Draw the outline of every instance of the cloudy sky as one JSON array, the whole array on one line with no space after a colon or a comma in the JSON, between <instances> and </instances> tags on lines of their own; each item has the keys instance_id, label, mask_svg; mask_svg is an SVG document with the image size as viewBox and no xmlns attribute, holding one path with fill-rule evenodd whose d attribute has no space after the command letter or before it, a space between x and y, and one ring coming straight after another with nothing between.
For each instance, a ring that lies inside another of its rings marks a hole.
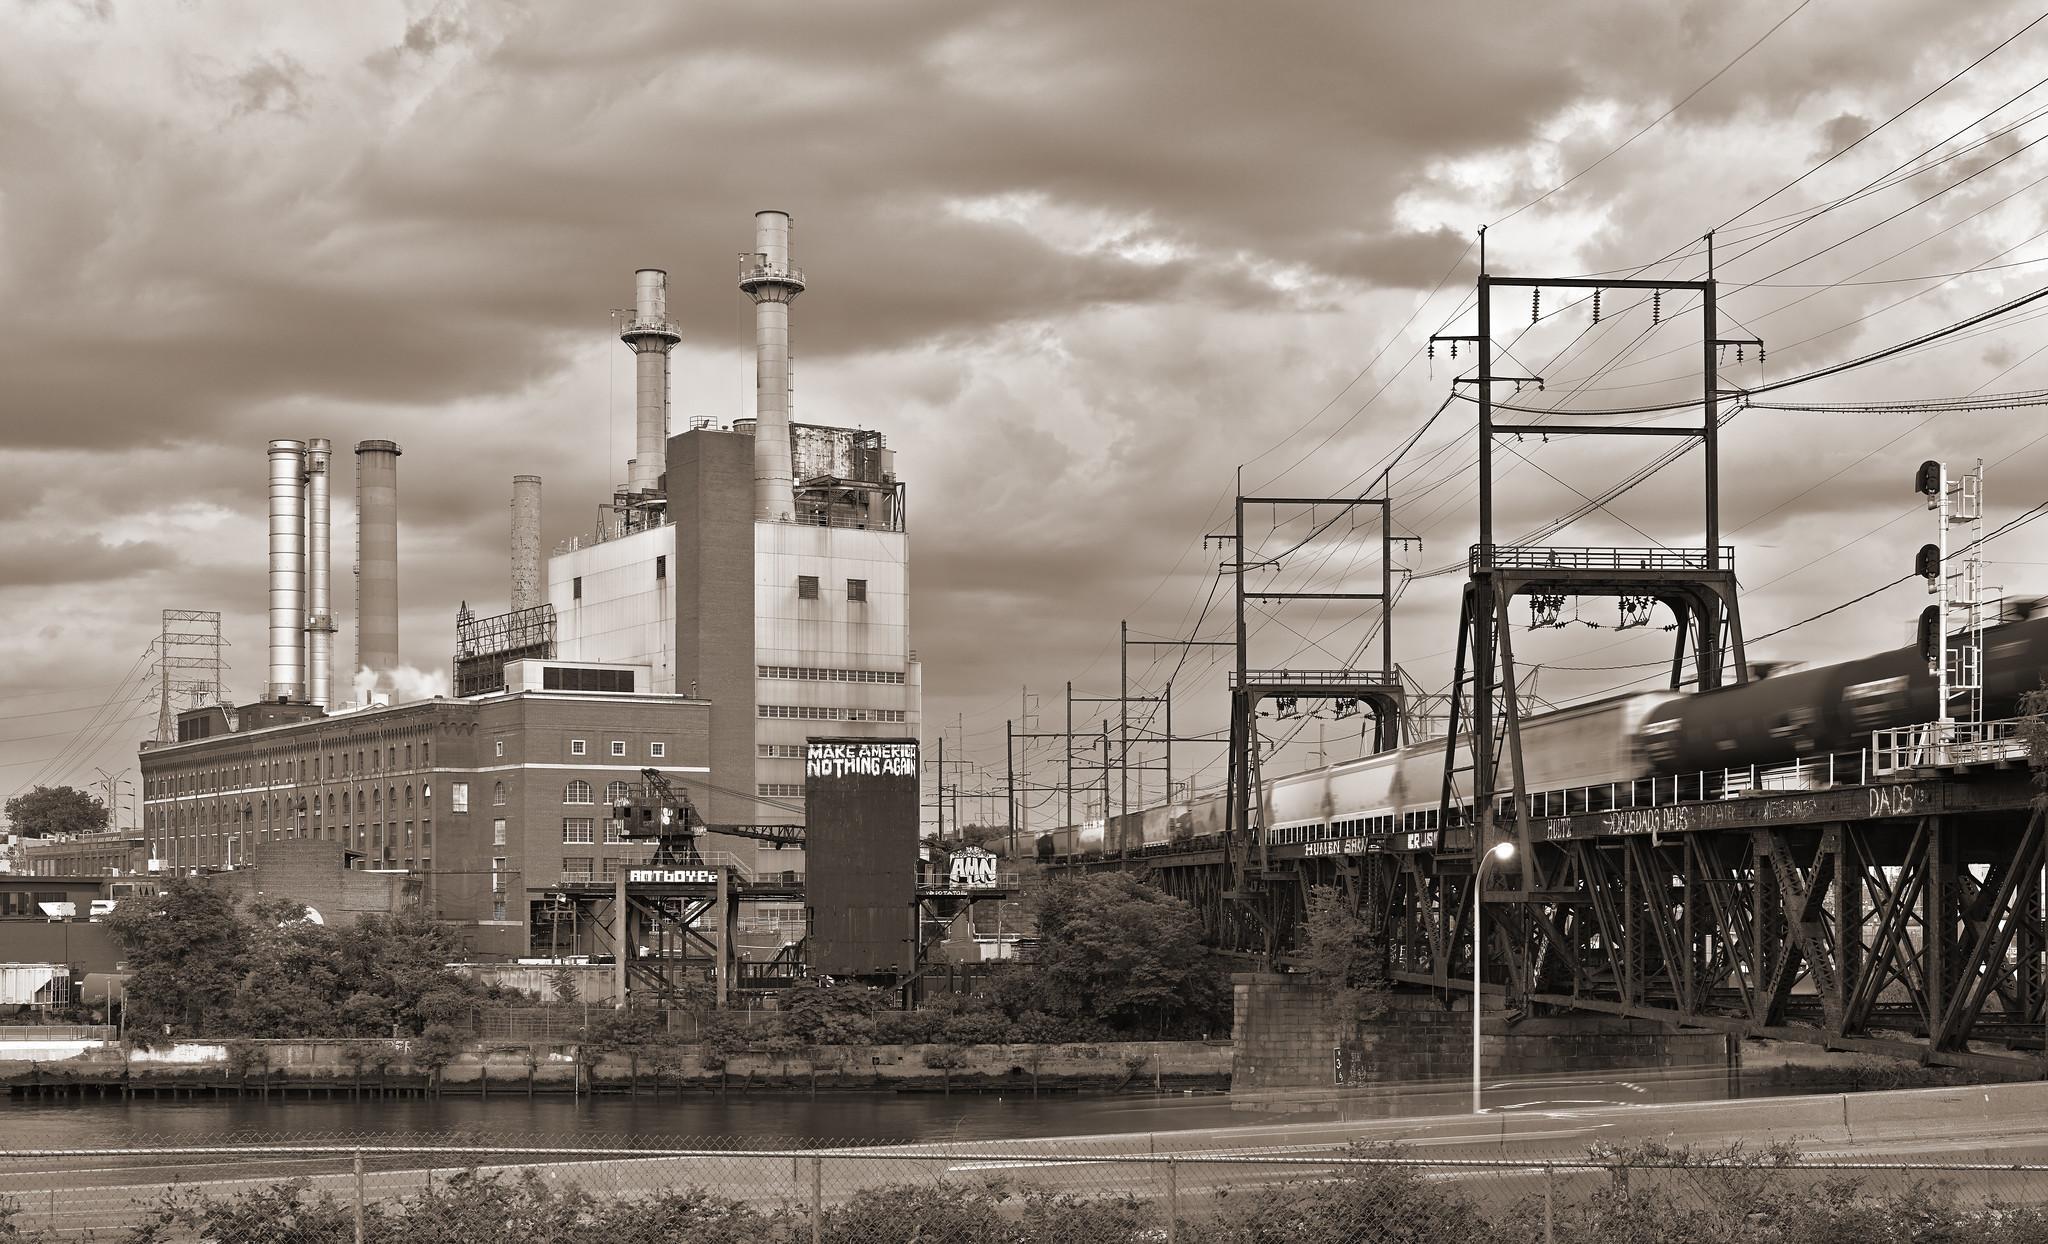
<instances>
[{"instance_id":1,"label":"cloudy sky","mask_svg":"<svg viewBox=\"0 0 2048 1244\"><path fill-rule=\"evenodd\" d=\"M1223 634L1228 596L1210 594L1239 467L1246 493L1355 493L1440 406L1470 356L1422 355L1430 331L1469 332L1479 226L1494 273L1703 275L1698 238L1718 227L1724 332L1769 343L1721 366L1728 387L1793 375L1913 337L2048 284L2040 178L2048 172L2048 23L1922 98L2040 15L2026 5L1772 0L1677 4L1133 3L619 4L10 0L0 55L0 791L128 768L155 715L145 656L164 606L222 610L238 699L262 682L264 440L277 435L402 442L404 656L445 677L457 601L503 608L508 477L545 474L550 543L583 531L629 453L631 368L609 320L642 265L670 270L676 418L751 413L751 312L732 280L756 208L790 210L811 288L794 309L798 418L883 429L913 490L914 621L929 714L994 775L1025 685L1052 728L1066 679L1091 695L1115 692L1118 619L1147 635ZM1989 459L1994 520L2033 506L2048 453L2034 412L1836 414L1748 410L1727 427L1723 493L1752 635L1794 622L1896 577L1928 532L1907 485L1920 458ZM1697 304L1608 294L1597 326L1588 303L1514 293L1494 305L1502 372L1546 377L1526 403L1567 409L1649 403L1700 384ZM2048 387L2041 322L2022 312L1898 359L1771 395L1784 403L1910 399ZM1392 471L1397 530L1423 538L1398 564L1421 572L1456 564L1473 535L1471 406L1452 401ZM1530 441L1501 452L1500 535L1521 535L1630 474L1665 443ZM1576 625L1516 640L1559 701L1626 684L1671 643L1660 629L1616 633L1611 602L1585 602ZM1686 459L1555 537L1576 545L1699 541L1697 459ZM1912 584L1759 644L1755 656L1821 660L1899 643L1922 600ZM1300 606L1254 621L1256 663L1334 664L1357 647L1371 621L1336 607ZM1427 686L1447 680L1458 577L1416 577L1397 611L1397 658ZM1378 580L1377 532L1342 523L1293 550L1270 579L1329 590ZM1133 651L1134 688L1153 693L1175 671L1178 732L1222 721L1213 652ZM2031 527L1997 544L1992 579L2016 592L2048 590L2048 557ZM1310 533L1254 512L1255 556L1284 551ZM1296 746L1356 747L1350 723L1311 723ZM338 567L348 565L350 505L336 504ZM1179 777L1218 749L1184 745Z\"/></svg>"}]
</instances>

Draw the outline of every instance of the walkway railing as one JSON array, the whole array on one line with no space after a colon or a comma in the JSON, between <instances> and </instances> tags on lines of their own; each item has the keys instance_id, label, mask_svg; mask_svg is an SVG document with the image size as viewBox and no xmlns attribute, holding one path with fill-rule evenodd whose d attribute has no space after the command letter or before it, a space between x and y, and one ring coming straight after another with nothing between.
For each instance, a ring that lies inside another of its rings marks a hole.
<instances>
[{"instance_id":1,"label":"walkway railing","mask_svg":"<svg viewBox=\"0 0 2048 1244\"><path fill-rule=\"evenodd\" d=\"M1886 775L1920 769L1960 768L1977 765L2011 763L2028 759L2031 749L2030 737L2039 718L2023 717L1973 723L1951 721L1926 723L1873 733L1873 772Z\"/></svg>"}]
</instances>

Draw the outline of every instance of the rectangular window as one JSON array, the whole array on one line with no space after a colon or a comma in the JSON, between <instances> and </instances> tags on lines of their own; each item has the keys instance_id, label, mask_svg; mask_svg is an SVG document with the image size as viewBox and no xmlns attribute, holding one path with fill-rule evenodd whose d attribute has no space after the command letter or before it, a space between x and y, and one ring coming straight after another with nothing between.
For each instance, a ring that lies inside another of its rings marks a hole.
<instances>
[{"instance_id":1,"label":"rectangular window","mask_svg":"<svg viewBox=\"0 0 2048 1244\"><path fill-rule=\"evenodd\" d=\"M614 757L624 757L626 754L626 743L622 740L612 740L610 746L610 754Z\"/></svg>"},{"instance_id":2,"label":"rectangular window","mask_svg":"<svg viewBox=\"0 0 2048 1244\"><path fill-rule=\"evenodd\" d=\"M582 756L586 754L587 750L587 745L585 740L579 739L572 739L570 742L570 754L573 756Z\"/></svg>"},{"instance_id":3,"label":"rectangular window","mask_svg":"<svg viewBox=\"0 0 2048 1244\"><path fill-rule=\"evenodd\" d=\"M634 692L634 671L628 670L548 666L543 669L543 691L590 691L612 693L630 693Z\"/></svg>"},{"instance_id":4,"label":"rectangular window","mask_svg":"<svg viewBox=\"0 0 2048 1244\"><path fill-rule=\"evenodd\" d=\"M757 794L766 797L802 797L806 791L801 783L758 783Z\"/></svg>"},{"instance_id":5,"label":"rectangular window","mask_svg":"<svg viewBox=\"0 0 2048 1244\"><path fill-rule=\"evenodd\" d=\"M594 857L564 857L562 879L565 883L590 882L593 878Z\"/></svg>"},{"instance_id":6,"label":"rectangular window","mask_svg":"<svg viewBox=\"0 0 2048 1244\"><path fill-rule=\"evenodd\" d=\"M503 739L494 740L494 756L502 758L505 754L505 743Z\"/></svg>"},{"instance_id":7,"label":"rectangular window","mask_svg":"<svg viewBox=\"0 0 2048 1244\"><path fill-rule=\"evenodd\" d=\"M846 587L848 601L864 603L867 599L867 581L863 579L848 579Z\"/></svg>"},{"instance_id":8,"label":"rectangular window","mask_svg":"<svg viewBox=\"0 0 2048 1244\"><path fill-rule=\"evenodd\" d=\"M655 563L655 579L662 580L666 578L666 554L657 556Z\"/></svg>"},{"instance_id":9,"label":"rectangular window","mask_svg":"<svg viewBox=\"0 0 2048 1244\"><path fill-rule=\"evenodd\" d=\"M493 820L492 845L497 846L506 845L507 837L507 821L503 818L498 818Z\"/></svg>"},{"instance_id":10,"label":"rectangular window","mask_svg":"<svg viewBox=\"0 0 2048 1244\"><path fill-rule=\"evenodd\" d=\"M665 742L651 742L649 745L649 754L651 758L665 758Z\"/></svg>"},{"instance_id":11,"label":"rectangular window","mask_svg":"<svg viewBox=\"0 0 2048 1244\"><path fill-rule=\"evenodd\" d=\"M572 581L572 599L579 602L582 598L582 581L581 576L575 576Z\"/></svg>"},{"instance_id":12,"label":"rectangular window","mask_svg":"<svg viewBox=\"0 0 2048 1244\"><path fill-rule=\"evenodd\" d=\"M609 818L605 821L604 840L607 844L617 844L626 842L624 822L617 818Z\"/></svg>"},{"instance_id":13,"label":"rectangular window","mask_svg":"<svg viewBox=\"0 0 2048 1244\"><path fill-rule=\"evenodd\" d=\"M507 862L507 857L494 857L491 862L491 883L493 893L503 895L505 888L504 874Z\"/></svg>"},{"instance_id":14,"label":"rectangular window","mask_svg":"<svg viewBox=\"0 0 2048 1244\"><path fill-rule=\"evenodd\" d=\"M818 576L808 575L799 575L797 580L799 600L818 600L820 593Z\"/></svg>"},{"instance_id":15,"label":"rectangular window","mask_svg":"<svg viewBox=\"0 0 2048 1244\"><path fill-rule=\"evenodd\" d=\"M594 818L565 818L563 825L562 843L572 845L584 845L594 843Z\"/></svg>"}]
</instances>

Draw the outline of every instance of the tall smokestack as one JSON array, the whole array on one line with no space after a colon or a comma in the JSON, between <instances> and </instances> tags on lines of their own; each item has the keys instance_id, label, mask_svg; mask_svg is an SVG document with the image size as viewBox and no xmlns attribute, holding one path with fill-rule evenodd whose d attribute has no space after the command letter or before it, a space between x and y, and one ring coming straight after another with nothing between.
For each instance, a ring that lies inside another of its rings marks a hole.
<instances>
[{"instance_id":1,"label":"tall smokestack","mask_svg":"<svg viewBox=\"0 0 2048 1244\"><path fill-rule=\"evenodd\" d=\"M266 699L300 700L304 697L305 553L304 443L294 439L276 439L269 442L268 603L269 665Z\"/></svg>"},{"instance_id":2,"label":"tall smokestack","mask_svg":"<svg viewBox=\"0 0 2048 1244\"><path fill-rule=\"evenodd\" d=\"M397 462L402 450L391 440L366 440L356 444L358 529L357 538L357 670L367 670L375 677L371 690L389 692L394 688L393 676L399 664L397 535L398 527Z\"/></svg>"},{"instance_id":3,"label":"tall smokestack","mask_svg":"<svg viewBox=\"0 0 2048 1244\"><path fill-rule=\"evenodd\" d=\"M742 258L740 288L752 298L756 311L757 389L755 460L756 518L785 522L793 518L794 506L790 435L789 305L806 288L802 271L790 263L790 216L780 211L756 212L756 240L753 254Z\"/></svg>"},{"instance_id":4,"label":"tall smokestack","mask_svg":"<svg viewBox=\"0 0 2048 1244\"><path fill-rule=\"evenodd\" d=\"M331 605L331 535L330 472L331 442L325 438L314 438L307 441L305 466L307 547L305 635L306 649L306 698L314 705L326 707L330 701L332 678L332 647L335 628Z\"/></svg>"},{"instance_id":5,"label":"tall smokestack","mask_svg":"<svg viewBox=\"0 0 2048 1244\"><path fill-rule=\"evenodd\" d=\"M640 269L635 274L635 305L633 319L621 333L621 340L634 351L636 372L635 456L629 463L628 484L629 492L658 492L665 469L669 394L670 352L681 338L665 315L667 273L659 269Z\"/></svg>"},{"instance_id":6,"label":"tall smokestack","mask_svg":"<svg viewBox=\"0 0 2048 1244\"><path fill-rule=\"evenodd\" d=\"M510 609L515 611L536 607L544 603L541 576L540 538L541 518L541 477L537 475L518 475L513 478L511 506Z\"/></svg>"}]
</instances>

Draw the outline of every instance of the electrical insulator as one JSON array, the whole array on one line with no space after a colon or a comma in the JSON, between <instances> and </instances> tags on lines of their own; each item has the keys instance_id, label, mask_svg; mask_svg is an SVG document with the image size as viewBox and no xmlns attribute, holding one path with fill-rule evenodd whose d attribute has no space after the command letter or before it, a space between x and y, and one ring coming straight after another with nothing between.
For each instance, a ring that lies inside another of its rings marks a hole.
<instances>
[{"instance_id":1,"label":"electrical insulator","mask_svg":"<svg viewBox=\"0 0 2048 1244\"><path fill-rule=\"evenodd\" d=\"M1540 311L1540 288L1534 288L1532 292L1531 322L1534 323L1538 320Z\"/></svg>"},{"instance_id":2,"label":"electrical insulator","mask_svg":"<svg viewBox=\"0 0 2048 1244\"><path fill-rule=\"evenodd\" d=\"M1937 591L1939 578L1942 573L1942 558L1940 548L1935 544L1929 543L1922 546L1917 552L1914 562L1915 573L1927 580L1928 592Z\"/></svg>"},{"instance_id":3,"label":"electrical insulator","mask_svg":"<svg viewBox=\"0 0 2048 1244\"><path fill-rule=\"evenodd\" d=\"M1427 351L1427 357L1433 361L1434 355L1434 342L1433 340L1428 344Z\"/></svg>"},{"instance_id":4,"label":"electrical insulator","mask_svg":"<svg viewBox=\"0 0 2048 1244\"><path fill-rule=\"evenodd\" d=\"M1653 291L1653 325L1659 323L1661 318L1661 289L1657 289Z\"/></svg>"},{"instance_id":5,"label":"electrical insulator","mask_svg":"<svg viewBox=\"0 0 2048 1244\"><path fill-rule=\"evenodd\" d=\"M1601 290L1595 289L1592 300L1592 323L1599 324L1601 316Z\"/></svg>"}]
</instances>

